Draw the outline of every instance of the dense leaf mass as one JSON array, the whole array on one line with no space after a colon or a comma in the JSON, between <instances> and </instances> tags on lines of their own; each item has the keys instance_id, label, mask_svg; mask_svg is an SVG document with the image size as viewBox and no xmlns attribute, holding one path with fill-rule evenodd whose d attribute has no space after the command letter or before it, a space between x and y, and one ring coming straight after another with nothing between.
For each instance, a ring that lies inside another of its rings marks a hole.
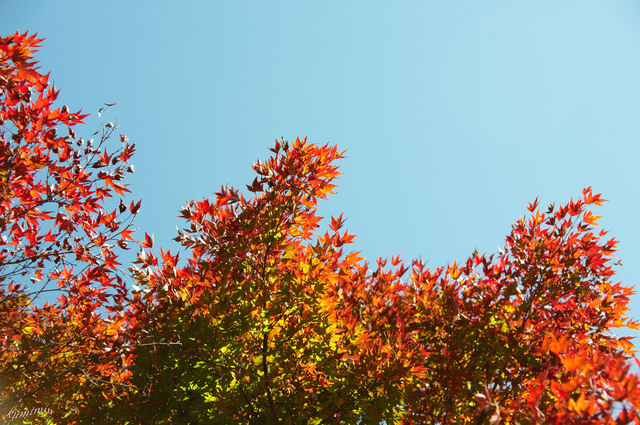
<instances>
[{"instance_id":1,"label":"dense leaf mass","mask_svg":"<svg viewBox=\"0 0 640 425\"><path fill-rule=\"evenodd\" d=\"M16 406L25 411L45 404L58 412L70 413L82 405L84 395L96 390L98 382L125 383L130 373L126 370L127 360L121 358L121 347L128 293L125 277L118 269L119 252L133 240L130 220L140 206L132 203L128 212L122 201L109 210L108 201L114 194L121 195L128 191L121 181L130 168L127 164L135 149L122 134L118 149L112 150L108 141L116 126L108 123L96 135L96 140L77 137L74 129L87 115L70 111L67 106L53 107L58 93L49 83L49 75L38 72L32 56L40 41L36 37L17 34L0 39L0 362L0 413L6 414Z\"/></svg>"},{"instance_id":2,"label":"dense leaf mass","mask_svg":"<svg viewBox=\"0 0 640 425\"><path fill-rule=\"evenodd\" d=\"M110 212L106 198L127 192L122 180L134 148L123 135L121 149L109 152L107 140L116 126L108 124L93 148L73 133L83 116L52 105L57 93L48 86L48 76L38 73L31 56L39 41L32 36L17 34L0 40L2 91L0 165L0 297L2 413L6 418L10 409L47 405L53 412L42 415L57 423L312 424L640 424L640 391L631 341L612 332L616 329L638 329L638 324L625 315L632 289L614 281L615 241L599 228L592 209L605 202L588 187L577 200L541 211L536 201L528 206L529 215L514 223L503 250L491 256L474 252L467 261L431 269L419 261L404 262L398 257L369 263L348 248L355 236L345 231L343 215L329 219L322 232L316 203L332 193L343 153L334 146L311 144L305 140L275 141L270 159L253 164L256 175L246 194L225 186L211 198L188 203L180 212L187 225L177 235L181 253L154 248L151 235L133 242L129 219L141 205L120 203ZM128 287L118 265L118 250L137 243L140 251L130 270ZM37 295L52 285L62 294L55 303L37 304ZM69 136L56 135L61 127L67 127Z\"/></svg>"}]
</instances>

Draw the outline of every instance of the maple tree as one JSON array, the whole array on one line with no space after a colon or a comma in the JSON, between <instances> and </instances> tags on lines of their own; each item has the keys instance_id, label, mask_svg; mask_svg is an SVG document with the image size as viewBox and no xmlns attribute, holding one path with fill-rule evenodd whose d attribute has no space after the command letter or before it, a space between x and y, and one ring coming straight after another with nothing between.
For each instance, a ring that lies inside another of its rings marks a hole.
<instances>
[{"instance_id":1,"label":"maple tree","mask_svg":"<svg viewBox=\"0 0 640 425\"><path fill-rule=\"evenodd\" d=\"M419 261L404 262L398 257L369 263L348 248L355 238L345 230L343 216L331 217L323 232L316 205L334 191L341 153L335 146L310 144L305 140L276 141L269 160L253 164L257 176L247 188L252 195L224 186L214 197L191 202L180 212L187 224L175 237L184 252L156 249L146 233L131 271L131 287L118 269L116 248L133 242L129 220L141 204L115 203L113 211L107 208L109 196L127 191L121 180L134 149L122 135L122 148L112 153L104 149L114 127L107 127L96 147L79 148L84 142L71 130L84 116L52 107L57 92L47 88L48 76L38 73L30 57L39 40L19 33L1 40L2 56L1 236L0 261L1 397L13 401L45 400L54 412L50 417L62 423L78 423L421 424L640 424L640 391L632 343L612 330L639 327L626 314L632 289L614 281L616 241L599 228L592 210L605 201L588 187L577 200L541 211L536 201L528 206L529 215L515 223L501 252L491 256L475 252L465 261L431 269ZM52 286L63 295L54 303L37 306L36 295ZM68 127L69 136L56 136L56 127Z\"/></svg>"},{"instance_id":2,"label":"maple tree","mask_svg":"<svg viewBox=\"0 0 640 425\"><path fill-rule=\"evenodd\" d=\"M536 424L541 423L640 423L638 377L631 372L633 347L628 338L615 336L610 330L621 327L637 328L637 323L625 317L631 289L611 282L616 242L603 231L595 232L597 218L589 208L604 201L587 188L580 199L542 213L531 203L531 217L516 222L503 252L494 257L474 253L466 262L430 270L417 260L406 266L398 257L378 261L373 268L355 253L344 249L355 237L342 230L343 217L332 218L325 234L318 234L317 201L331 193L338 172L334 162L343 156L332 146L320 146L299 140L275 143L270 160L253 165L258 176L247 189L255 195L248 200L236 189L224 186L213 200L193 201L181 211L188 225L176 238L190 253L185 266L169 251L153 255L151 238L138 260L137 292L130 314L132 327L144 343L137 348L132 380L135 390L125 397L113 420L162 423L388 423Z\"/></svg>"},{"instance_id":3,"label":"maple tree","mask_svg":"<svg viewBox=\"0 0 640 425\"><path fill-rule=\"evenodd\" d=\"M120 359L127 290L125 279L119 269L118 254L132 239L131 219L140 207L139 202L125 206L122 200L109 208L109 198L129 192L121 180L133 169L127 163L135 148L122 134L118 148L114 150L108 142L117 127L109 122L96 134L97 140L86 140L77 136L74 129L87 116L66 107L53 107L59 92L49 84L49 74L40 73L32 56L41 41L35 35L17 34L0 39L0 261L0 412L4 415L16 406L27 409L45 404L61 413L73 411L82 402L83 392L105 387L99 383L117 384L127 380L126 362Z\"/></svg>"}]
</instances>

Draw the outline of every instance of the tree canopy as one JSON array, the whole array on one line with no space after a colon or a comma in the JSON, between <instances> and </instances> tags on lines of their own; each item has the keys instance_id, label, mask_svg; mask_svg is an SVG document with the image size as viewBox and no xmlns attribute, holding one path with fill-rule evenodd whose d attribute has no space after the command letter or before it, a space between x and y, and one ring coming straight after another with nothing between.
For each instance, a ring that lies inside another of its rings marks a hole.
<instances>
[{"instance_id":1,"label":"tree canopy","mask_svg":"<svg viewBox=\"0 0 640 425\"><path fill-rule=\"evenodd\" d=\"M626 314L632 289L614 280L616 241L599 228L593 210L605 201L587 187L575 201L541 210L536 200L527 207L529 213L514 224L501 252L491 255L474 252L466 261L429 269L420 260L405 261L398 257L368 262L348 247L355 237L345 229L343 216L330 217L323 229L316 204L334 192L342 152L335 146L309 143L306 139L276 141L267 160L254 163L255 178L245 193L225 185L210 199L194 200L180 211L186 224L176 237L181 253L155 247L150 235L136 236L131 226L141 202L123 200L134 146L124 134L113 144L116 125L108 123L89 141L75 135L85 115L54 105L57 94L32 57L41 40L18 33L0 39L0 194L0 415L14 421L19 412L35 412L22 420L54 423L315 424L640 424L640 395L633 344L619 330L639 328ZM140 250L133 264L121 268L121 252L133 246ZM55 301L41 302L48 292L58 295Z\"/></svg>"}]
</instances>

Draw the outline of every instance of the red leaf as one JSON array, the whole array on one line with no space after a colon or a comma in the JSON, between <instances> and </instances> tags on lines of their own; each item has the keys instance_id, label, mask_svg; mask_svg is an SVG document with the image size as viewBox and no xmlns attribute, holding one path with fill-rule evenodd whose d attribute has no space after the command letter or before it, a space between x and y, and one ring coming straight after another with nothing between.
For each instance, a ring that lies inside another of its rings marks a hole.
<instances>
[{"instance_id":1,"label":"red leaf","mask_svg":"<svg viewBox=\"0 0 640 425\"><path fill-rule=\"evenodd\" d=\"M147 248L151 249L153 246L154 240L153 236L149 236L146 232L145 235L145 240L142 244L143 248Z\"/></svg>"},{"instance_id":2,"label":"red leaf","mask_svg":"<svg viewBox=\"0 0 640 425\"><path fill-rule=\"evenodd\" d=\"M330 229L335 232L336 232L341 228L344 223L343 217L343 213L341 213L339 217L337 219L332 216L331 219Z\"/></svg>"}]
</instances>

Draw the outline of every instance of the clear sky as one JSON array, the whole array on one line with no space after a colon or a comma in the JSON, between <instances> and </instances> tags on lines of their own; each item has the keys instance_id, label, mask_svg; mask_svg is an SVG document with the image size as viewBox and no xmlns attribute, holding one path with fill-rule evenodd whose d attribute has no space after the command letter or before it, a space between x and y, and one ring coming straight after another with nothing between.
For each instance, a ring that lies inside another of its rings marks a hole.
<instances>
[{"instance_id":1,"label":"clear sky","mask_svg":"<svg viewBox=\"0 0 640 425\"><path fill-rule=\"evenodd\" d=\"M350 231L359 235L355 247L370 259L400 254L407 260L420 256L434 267L465 258L474 250L495 252L529 201L540 195L542 205L565 202L589 185L610 201L596 213L603 216L599 223L620 241L618 279L635 284L640 276L639 194L640 78L640 4L636 0L524 1L502 0L462 1L102 1L1 0L0 33L37 32L47 39L37 57L61 90L61 102L94 114L86 129L86 137L98 126L97 110L105 101L118 103L111 111L137 147L134 175L129 179L135 197L144 201L136 226L155 235L157 245L172 247L179 208L188 200L209 196L224 183L242 187L253 180L251 165L257 158L266 158L275 138L305 137L317 143L336 143L347 152L337 193L320 207L322 215L345 213ZM640 318L640 297L633 302L634 315Z\"/></svg>"}]
</instances>

